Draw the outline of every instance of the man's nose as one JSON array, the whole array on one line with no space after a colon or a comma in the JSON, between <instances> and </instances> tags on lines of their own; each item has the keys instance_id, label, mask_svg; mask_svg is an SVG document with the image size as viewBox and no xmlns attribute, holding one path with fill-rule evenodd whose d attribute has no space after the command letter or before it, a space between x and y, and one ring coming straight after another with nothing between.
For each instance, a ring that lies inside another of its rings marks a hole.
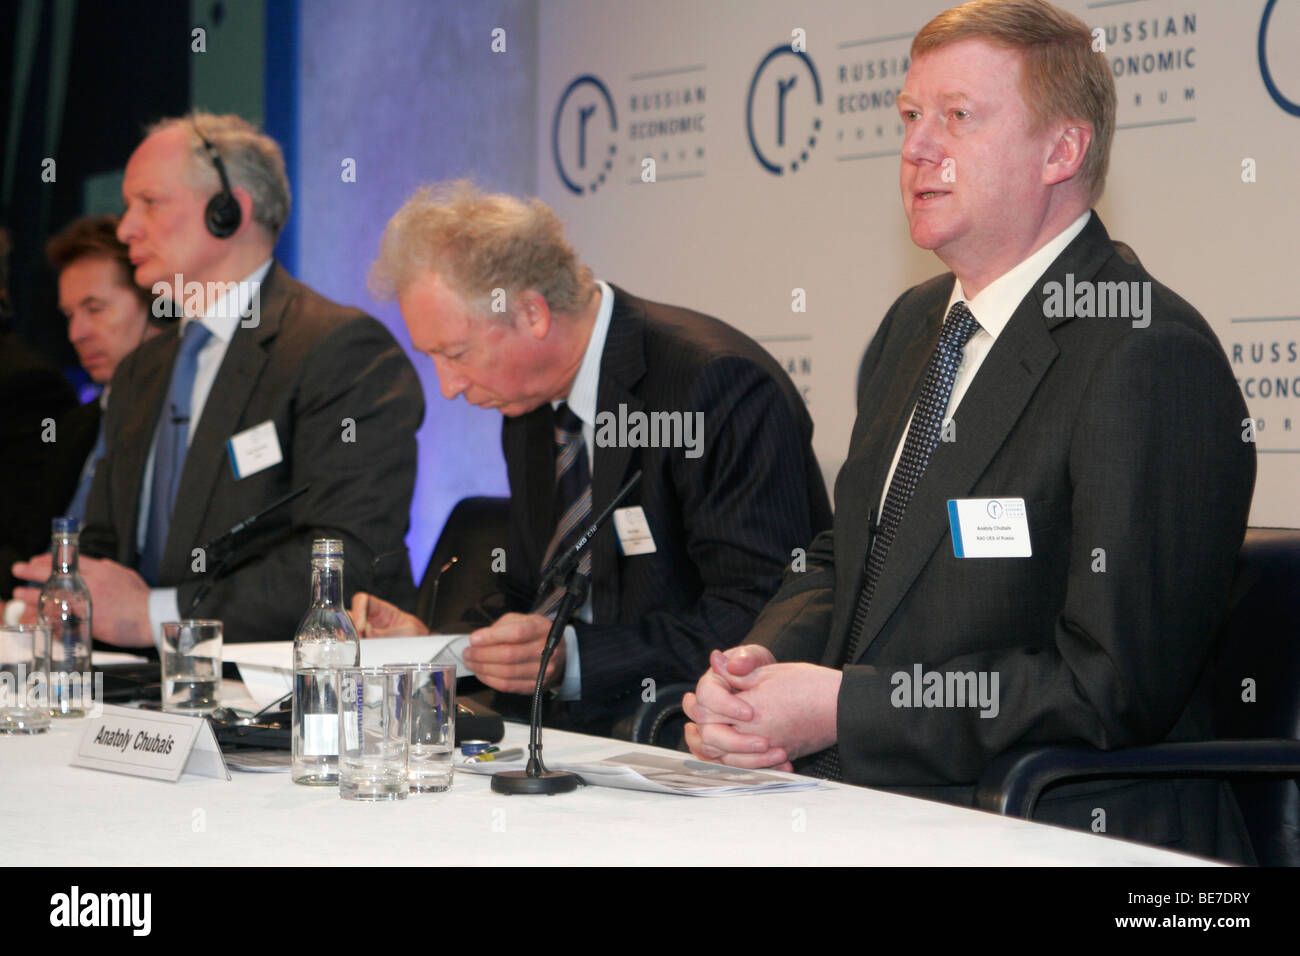
<instances>
[{"instance_id":1,"label":"man's nose","mask_svg":"<svg viewBox=\"0 0 1300 956\"><path fill-rule=\"evenodd\" d=\"M439 379L440 390L445 399L452 400L459 396L468 385L468 381L463 377L453 372L445 360L434 356L435 371Z\"/></svg>"},{"instance_id":2,"label":"man's nose","mask_svg":"<svg viewBox=\"0 0 1300 956\"><path fill-rule=\"evenodd\" d=\"M901 151L904 161L915 164L932 163L938 165L943 157L932 123L926 116L915 120L907 126Z\"/></svg>"},{"instance_id":3,"label":"man's nose","mask_svg":"<svg viewBox=\"0 0 1300 956\"><path fill-rule=\"evenodd\" d=\"M126 210L122 215L116 233L118 240L125 244L129 244L132 239L138 234L138 229L136 225L136 218L131 210L134 207L128 206Z\"/></svg>"},{"instance_id":4,"label":"man's nose","mask_svg":"<svg viewBox=\"0 0 1300 956\"><path fill-rule=\"evenodd\" d=\"M69 318L68 327L68 336L69 342L75 344L87 338L92 330L92 326L81 309L76 309Z\"/></svg>"}]
</instances>

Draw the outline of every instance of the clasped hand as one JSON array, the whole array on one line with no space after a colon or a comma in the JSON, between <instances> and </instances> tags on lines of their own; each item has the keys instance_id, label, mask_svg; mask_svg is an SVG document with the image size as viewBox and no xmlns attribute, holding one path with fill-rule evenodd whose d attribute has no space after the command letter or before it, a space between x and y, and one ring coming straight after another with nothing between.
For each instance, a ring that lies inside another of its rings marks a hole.
<instances>
[{"instance_id":1,"label":"clasped hand","mask_svg":"<svg viewBox=\"0 0 1300 956\"><path fill-rule=\"evenodd\" d=\"M777 663L770 650L759 645L745 645L711 653L709 670L700 678L695 692L684 695L683 708L692 721L685 727L686 741L692 753L701 759L747 769L768 768L790 771L793 759L827 748L836 741L837 703L842 671L805 663Z\"/></svg>"}]
</instances>

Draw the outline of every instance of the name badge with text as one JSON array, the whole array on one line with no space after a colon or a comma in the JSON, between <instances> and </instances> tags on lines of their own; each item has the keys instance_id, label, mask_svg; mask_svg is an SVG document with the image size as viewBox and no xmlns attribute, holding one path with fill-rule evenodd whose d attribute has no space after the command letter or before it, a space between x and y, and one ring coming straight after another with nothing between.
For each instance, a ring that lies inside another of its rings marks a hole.
<instances>
[{"instance_id":1,"label":"name badge with text","mask_svg":"<svg viewBox=\"0 0 1300 956\"><path fill-rule=\"evenodd\" d=\"M952 499L947 502L954 553L957 558L1020 558L1032 556L1025 502L1023 498L998 498L994 499Z\"/></svg>"},{"instance_id":2,"label":"name badge with text","mask_svg":"<svg viewBox=\"0 0 1300 956\"><path fill-rule=\"evenodd\" d=\"M284 461L274 421L268 420L229 438L227 445L234 477L239 480Z\"/></svg>"},{"instance_id":3,"label":"name badge with text","mask_svg":"<svg viewBox=\"0 0 1300 956\"><path fill-rule=\"evenodd\" d=\"M210 723L204 717L165 713L103 704L101 714L88 720L71 765L176 782L183 773L228 780L230 777Z\"/></svg>"},{"instance_id":4,"label":"name badge with text","mask_svg":"<svg viewBox=\"0 0 1300 956\"><path fill-rule=\"evenodd\" d=\"M630 506L618 509L614 513L613 518L621 552L625 556L655 553L657 549L642 506Z\"/></svg>"}]
</instances>

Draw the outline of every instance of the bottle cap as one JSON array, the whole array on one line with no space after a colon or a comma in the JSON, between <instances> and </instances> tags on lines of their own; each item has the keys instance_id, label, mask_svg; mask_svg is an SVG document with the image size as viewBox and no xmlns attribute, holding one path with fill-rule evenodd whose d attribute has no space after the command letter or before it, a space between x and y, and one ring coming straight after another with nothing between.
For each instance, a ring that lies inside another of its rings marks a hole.
<instances>
[{"instance_id":1,"label":"bottle cap","mask_svg":"<svg viewBox=\"0 0 1300 956\"><path fill-rule=\"evenodd\" d=\"M343 542L338 539L315 539L313 543L312 552L312 558L328 557L343 558Z\"/></svg>"}]
</instances>

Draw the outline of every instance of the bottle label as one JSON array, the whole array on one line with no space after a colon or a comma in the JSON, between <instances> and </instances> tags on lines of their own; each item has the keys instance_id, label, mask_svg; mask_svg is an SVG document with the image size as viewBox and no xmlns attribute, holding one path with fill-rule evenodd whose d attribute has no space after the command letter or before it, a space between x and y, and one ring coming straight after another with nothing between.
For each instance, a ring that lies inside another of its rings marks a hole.
<instances>
[{"instance_id":1,"label":"bottle label","mask_svg":"<svg viewBox=\"0 0 1300 956\"><path fill-rule=\"evenodd\" d=\"M307 756L336 756L338 752L338 719L337 715L319 714L305 714L303 718L303 753Z\"/></svg>"}]
</instances>

